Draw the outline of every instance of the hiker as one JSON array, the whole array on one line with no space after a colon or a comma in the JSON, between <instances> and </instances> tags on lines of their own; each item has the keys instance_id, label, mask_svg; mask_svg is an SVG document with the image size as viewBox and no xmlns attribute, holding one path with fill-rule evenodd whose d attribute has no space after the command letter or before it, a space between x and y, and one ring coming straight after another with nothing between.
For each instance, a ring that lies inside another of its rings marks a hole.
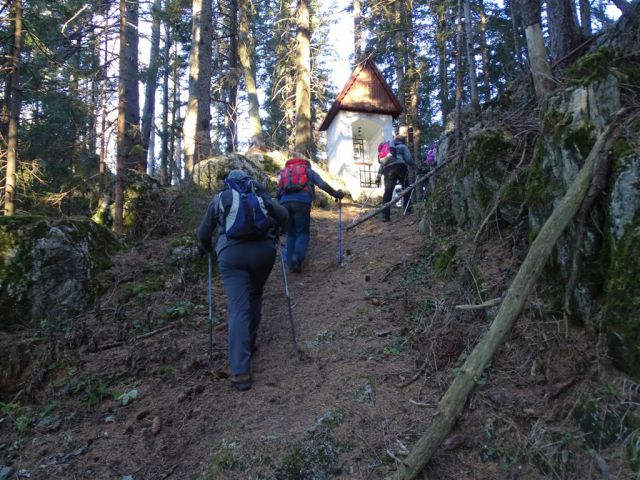
<instances>
[{"instance_id":1,"label":"hiker","mask_svg":"<svg viewBox=\"0 0 640 480\"><path fill-rule=\"evenodd\" d=\"M319 187L337 200L344 198L343 190L336 190L324 181L317 172L312 169L310 161L298 154L293 154L292 158L287 161L284 168L279 175L277 196L279 201L287 210L289 214L286 229L286 260L289 270L294 273L301 273L303 263L306 257L310 236L311 205L315 194L315 186Z\"/></svg>"},{"instance_id":2,"label":"hiker","mask_svg":"<svg viewBox=\"0 0 640 480\"><path fill-rule=\"evenodd\" d=\"M288 216L287 210L272 199L264 188L241 170L232 170L225 180L225 188L213 197L197 231L197 237L204 250L209 253L213 252L212 235L217 226L218 231L215 247L218 265L227 298L229 360L232 372L232 386L239 390L251 389L252 381L250 364L252 355L257 349L257 331L261 318L263 289L275 262L278 228L284 228Z\"/></svg>"},{"instance_id":3,"label":"hiker","mask_svg":"<svg viewBox=\"0 0 640 480\"><path fill-rule=\"evenodd\" d=\"M376 185L380 186L382 176L384 176L384 192L382 200L383 204L388 203L391 199L397 182L400 182L403 190L409 186L409 167L415 168L412 156L402 136L396 136L391 146L392 150L391 157L388 161L381 163L376 180ZM411 193L409 192L404 194L402 202L403 207L407 213L411 213L412 209L410 202ZM388 222L390 219L390 207L386 207L381 213L383 222Z\"/></svg>"}]
</instances>

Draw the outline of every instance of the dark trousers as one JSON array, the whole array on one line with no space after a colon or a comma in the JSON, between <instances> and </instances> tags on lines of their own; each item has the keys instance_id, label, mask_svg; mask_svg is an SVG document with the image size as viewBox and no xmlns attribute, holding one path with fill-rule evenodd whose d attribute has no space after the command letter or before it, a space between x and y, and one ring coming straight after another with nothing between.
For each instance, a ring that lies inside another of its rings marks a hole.
<instances>
[{"instance_id":1,"label":"dark trousers","mask_svg":"<svg viewBox=\"0 0 640 480\"><path fill-rule=\"evenodd\" d=\"M388 203L392 198L394 189L397 182L399 181L403 190L409 186L409 174L408 167L404 164L395 164L385 168L382 173L384 177L384 192L382 200L383 204ZM403 211L405 208L408 212L411 207L406 208L410 201L411 194L409 192L403 195ZM390 207L386 207L381 213L383 218L388 219L390 218Z\"/></svg>"},{"instance_id":2,"label":"dark trousers","mask_svg":"<svg viewBox=\"0 0 640 480\"><path fill-rule=\"evenodd\" d=\"M282 204L287 210L289 214L286 229L286 260L290 269L294 258L301 264L305 260L310 238L310 213L311 205L303 202L286 202Z\"/></svg>"},{"instance_id":3,"label":"dark trousers","mask_svg":"<svg viewBox=\"0 0 640 480\"><path fill-rule=\"evenodd\" d=\"M275 261L276 251L273 239L257 240L231 245L223 249L218 256L218 264L227 297L229 360L233 374L237 375L250 372L251 352L256 343L257 331L261 318L262 299L264 286L270 274Z\"/></svg>"}]
</instances>

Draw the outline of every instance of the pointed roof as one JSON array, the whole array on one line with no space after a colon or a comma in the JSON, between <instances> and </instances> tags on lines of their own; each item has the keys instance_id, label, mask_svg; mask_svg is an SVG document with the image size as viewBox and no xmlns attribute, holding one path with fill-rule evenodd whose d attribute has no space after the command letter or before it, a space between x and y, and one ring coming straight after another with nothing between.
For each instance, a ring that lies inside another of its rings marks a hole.
<instances>
[{"instance_id":1,"label":"pointed roof","mask_svg":"<svg viewBox=\"0 0 640 480\"><path fill-rule=\"evenodd\" d=\"M387 114L397 117L403 110L399 101L372 60L368 58L363 62L357 65L341 92L325 117L319 129L321 131L327 130L332 121L340 110L368 113L376 113Z\"/></svg>"}]
</instances>

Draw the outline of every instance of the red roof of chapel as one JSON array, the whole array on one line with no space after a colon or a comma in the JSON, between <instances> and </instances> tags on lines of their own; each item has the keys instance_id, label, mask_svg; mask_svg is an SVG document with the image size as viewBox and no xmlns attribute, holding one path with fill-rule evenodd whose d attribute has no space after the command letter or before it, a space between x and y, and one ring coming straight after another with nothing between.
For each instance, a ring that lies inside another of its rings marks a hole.
<instances>
[{"instance_id":1,"label":"red roof of chapel","mask_svg":"<svg viewBox=\"0 0 640 480\"><path fill-rule=\"evenodd\" d=\"M401 105L382 75L371 59L370 58L357 65L344 87L324 119L319 129L321 131L327 130L332 121L340 110L357 112L387 114L397 117L403 110Z\"/></svg>"}]
</instances>

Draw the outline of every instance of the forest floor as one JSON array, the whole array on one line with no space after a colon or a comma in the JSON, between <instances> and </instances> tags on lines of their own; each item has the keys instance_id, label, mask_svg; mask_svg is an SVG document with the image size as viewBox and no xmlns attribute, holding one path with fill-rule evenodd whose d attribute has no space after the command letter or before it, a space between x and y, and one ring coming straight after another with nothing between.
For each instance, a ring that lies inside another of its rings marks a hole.
<instances>
[{"instance_id":1,"label":"forest floor","mask_svg":"<svg viewBox=\"0 0 640 480\"><path fill-rule=\"evenodd\" d=\"M426 428L440 398L466 355L489 325L492 312L456 310L456 304L473 304L502 295L522 259L522 235L516 232L479 247L454 230L441 237L418 234L418 212L405 216L395 207L389 224L375 218L343 234L343 265L337 263L337 207L314 210L308 259L301 274L288 274L294 322L303 360L294 355L279 257L267 284L258 341L259 349L252 361L254 384L248 392L238 392L229 386L224 297L219 276L214 276L215 322L212 365L208 360L207 270L197 272L168 264L169 251L179 234L150 240L116 256L99 309L77 320L78 335L66 345L30 397L5 403L0 428L1 465L14 471L5 478L56 479L382 479L390 476ZM471 396L455 428L427 469L430 479L575 478L633 478L618 444L590 455L573 415L592 377L600 383L607 374L580 367L586 343L579 334L567 341L560 321L540 314L542 306L532 297L528 309ZM356 204L344 205L344 226L361 213ZM4 334L0 345L26 340Z\"/></svg>"}]
</instances>

